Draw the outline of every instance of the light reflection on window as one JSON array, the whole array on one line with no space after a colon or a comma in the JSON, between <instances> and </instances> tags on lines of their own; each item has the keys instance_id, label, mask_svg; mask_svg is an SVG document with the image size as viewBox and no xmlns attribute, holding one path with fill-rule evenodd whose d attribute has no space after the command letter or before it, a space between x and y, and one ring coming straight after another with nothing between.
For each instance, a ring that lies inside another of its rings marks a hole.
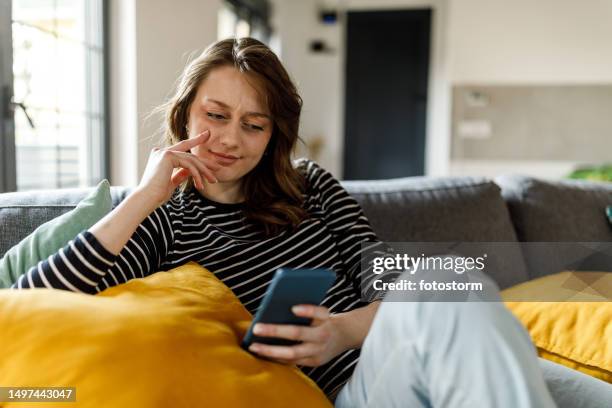
<instances>
[{"instance_id":1,"label":"light reflection on window","mask_svg":"<svg viewBox=\"0 0 612 408\"><path fill-rule=\"evenodd\" d=\"M95 184L102 176L102 164L104 128L102 12L102 0L13 0L12 10L14 101L23 104L34 125L32 128L22 108L15 111L15 130L17 177L17 190L44 188L80 187Z\"/></svg>"}]
</instances>

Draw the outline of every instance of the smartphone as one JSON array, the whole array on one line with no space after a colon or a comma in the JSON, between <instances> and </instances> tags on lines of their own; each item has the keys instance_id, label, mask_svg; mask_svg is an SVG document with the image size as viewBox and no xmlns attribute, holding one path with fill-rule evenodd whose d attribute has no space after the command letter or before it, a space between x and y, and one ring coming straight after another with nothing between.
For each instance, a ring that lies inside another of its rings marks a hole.
<instances>
[{"instance_id":1,"label":"smartphone","mask_svg":"<svg viewBox=\"0 0 612 408\"><path fill-rule=\"evenodd\" d=\"M335 279L335 273L328 269L294 269L282 268L277 270L265 294L261 304L241 344L244 349L248 351L248 347L254 342L272 345L297 345L300 341L270 337L261 337L253 334L253 327L258 323L302 325L310 325L311 319L297 316L290 310L294 305L303 304L319 305Z\"/></svg>"}]
</instances>

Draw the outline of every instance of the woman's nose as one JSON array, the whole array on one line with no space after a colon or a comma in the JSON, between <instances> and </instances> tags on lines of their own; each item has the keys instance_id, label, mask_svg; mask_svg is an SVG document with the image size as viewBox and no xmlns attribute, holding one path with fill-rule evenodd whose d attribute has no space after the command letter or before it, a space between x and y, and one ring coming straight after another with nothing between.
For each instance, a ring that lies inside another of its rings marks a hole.
<instances>
[{"instance_id":1,"label":"woman's nose","mask_svg":"<svg viewBox=\"0 0 612 408\"><path fill-rule=\"evenodd\" d=\"M236 147L239 143L239 131L240 131L239 127L240 123L230 123L220 132L219 139L220 143L227 148L231 148Z\"/></svg>"}]
</instances>

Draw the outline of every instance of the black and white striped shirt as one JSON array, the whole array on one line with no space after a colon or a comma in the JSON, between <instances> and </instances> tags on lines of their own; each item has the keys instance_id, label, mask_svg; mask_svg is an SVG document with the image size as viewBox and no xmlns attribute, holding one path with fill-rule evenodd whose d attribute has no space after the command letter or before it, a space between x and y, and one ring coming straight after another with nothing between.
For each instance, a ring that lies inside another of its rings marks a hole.
<instances>
[{"instance_id":1,"label":"black and white striped shirt","mask_svg":"<svg viewBox=\"0 0 612 408\"><path fill-rule=\"evenodd\" d=\"M361 273L367 273L369 268L362 272L360 255L362 242L379 243L377 238L358 203L350 196L333 176L312 160L298 159L294 164L305 175L307 188L304 197L304 207L310 215L293 232L285 231L271 237L265 237L262 231L246 221L242 211L243 204L221 204L209 200L193 189L182 193L177 191L168 202L155 210L138 227L119 255L113 255L88 231L83 232L56 253L32 268L18 279L13 288L46 287L78 291L92 294L134 278L140 278L161 270L168 270L190 261L195 261L207 268L229 287L251 313L255 313L276 270L281 267L304 268L330 267L336 274L336 280L321 304L329 308L331 313L345 312L367 305L361 296ZM359 349L345 351L324 365L315 368L302 367L303 371L316 382L328 396L333 397L351 376L359 356Z\"/></svg>"}]
</instances>

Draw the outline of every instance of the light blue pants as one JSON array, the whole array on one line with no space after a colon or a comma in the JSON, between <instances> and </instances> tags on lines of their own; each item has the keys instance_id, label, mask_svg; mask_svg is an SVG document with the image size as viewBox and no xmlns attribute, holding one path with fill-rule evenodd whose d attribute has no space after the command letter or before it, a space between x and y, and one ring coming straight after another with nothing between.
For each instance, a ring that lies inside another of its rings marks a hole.
<instances>
[{"instance_id":1,"label":"light blue pants","mask_svg":"<svg viewBox=\"0 0 612 408\"><path fill-rule=\"evenodd\" d=\"M437 302L421 301L418 294L412 294L402 300L390 292L380 306L363 346L360 359L350 380L341 390L336 400L336 408L357 407L387 408L396 407L416 408L427 407L547 408L555 406L542 375L535 348L527 332L515 317L499 301L469 302ZM481 274L488 297L498 294L497 286L488 278Z\"/></svg>"}]
</instances>

